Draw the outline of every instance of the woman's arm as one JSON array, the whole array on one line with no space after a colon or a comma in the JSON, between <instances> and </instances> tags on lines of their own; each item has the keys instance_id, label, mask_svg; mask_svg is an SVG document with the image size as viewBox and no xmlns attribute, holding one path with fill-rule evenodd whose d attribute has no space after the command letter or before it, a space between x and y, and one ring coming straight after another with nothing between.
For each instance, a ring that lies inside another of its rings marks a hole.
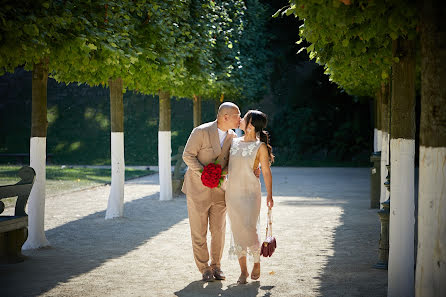
<instances>
[{"instance_id":1,"label":"woman's arm","mask_svg":"<svg viewBox=\"0 0 446 297\"><path fill-rule=\"evenodd\" d=\"M272 176L270 166L270 162L269 157L268 150L265 144L263 143L262 143L259 149L259 158L266 189L267 191L267 205L270 209L271 208L273 207L274 203L272 195Z\"/></svg>"}]
</instances>

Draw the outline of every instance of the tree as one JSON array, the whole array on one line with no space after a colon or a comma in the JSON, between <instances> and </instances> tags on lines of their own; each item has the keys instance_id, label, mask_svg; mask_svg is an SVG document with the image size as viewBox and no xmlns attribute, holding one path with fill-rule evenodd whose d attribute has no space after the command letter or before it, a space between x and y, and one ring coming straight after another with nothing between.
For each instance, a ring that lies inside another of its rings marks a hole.
<instances>
[{"instance_id":1,"label":"tree","mask_svg":"<svg viewBox=\"0 0 446 297\"><path fill-rule=\"evenodd\" d=\"M205 91L210 83L211 67L212 58L211 53L214 27L213 20L215 20L215 2L211 1L192 0L190 6L190 15L188 19L190 30L186 34L189 47L188 55L185 60L185 66L187 70L187 74L183 79L183 86L180 92L184 97L191 98L193 102L193 126L195 127L201 124L201 117L202 95Z\"/></svg>"},{"instance_id":2,"label":"tree","mask_svg":"<svg viewBox=\"0 0 446 297\"><path fill-rule=\"evenodd\" d=\"M233 94L232 99L246 86L245 81L234 75L241 67L236 67L237 63L240 64L240 39L244 29L244 2L240 0L228 2L224 1L189 1L183 8L177 10L178 14L172 15L172 22L177 28L170 33L173 43L160 44L163 50L158 50L162 55L158 60L158 66L159 74L150 73L151 83L141 87L142 92L150 93L159 92L160 104L159 149L160 186L161 188L160 199L165 200L171 199L170 150L170 96L194 98L195 114L195 125L198 125L202 98L218 98L223 94ZM162 24L166 23L165 17ZM254 18L250 22L255 23ZM263 49L257 47L257 51ZM252 48L251 53L256 50Z\"/></svg>"},{"instance_id":3,"label":"tree","mask_svg":"<svg viewBox=\"0 0 446 297\"><path fill-rule=\"evenodd\" d=\"M271 72L268 61L270 54L267 45L269 38L266 34L267 7L258 0L230 1L215 1L214 12L212 38L211 71L210 84L205 91L204 97L220 101L222 98L240 103L249 100L254 101L267 90L265 86Z\"/></svg>"},{"instance_id":4,"label":"tree","mask_svg":"<svg viewBox=\"0 0 446 297\"><path fill-rule=\"evenodd\" d=\"M136 70L134 65L144 50L135 46L137 42L135 38L138 28L147 11L144 0L135 4L131 1L109 2L97 1L77 2L65 2L64 8L72 13L77 25L82 28L82 32L75 32L76 46L68 48L63 47L53 54L54 65L51 70L56 80L68 83L72 82L85 83L91 86L102 84L109 86L110 92L112 180L106 216L109 219L122 216L123 212L125 170L124 151L124 129L123 92L134 85L133 74Z\"/></svg>"},{"instance_id":5,"label":"tree","mask_svg":"<svg viewBox=\"0 0 446 297\"><path fill-rule=\"evenodd\" d=\"M123 90L133 90L146 94L158 94L160 99L160 108L159 143L160 199L165 200L171 199L170 151L170 95L182 95L184 84L184 78L188 75L185 62L193 47L189 21L191 1L170 0L172 1L140 1L136 4L132 1L106 4L104 14L99 11L86 12L89 19L84 23L90 28L89 33L81 41L80 47L84 49L84 55L79 57L79 64L75 64L71 60L64 64L64 69L58 70L55 77L67 81L78 81L93 85L100 83L105 85L110 84L110 95L120 93L113 91L114 80L123 81L119 87ZM120 175L118 189L113 190L113 178L108 210L106 217L122 216L123 194L123 170L116 170ZM116 149L121 155L116 161L117 168L124 163L122 139ZM114 131L112 126L112 139L114 133L120 133L118 137L123 138L122 131ZM97 15L104 16L104 20L98 19ZM116 193L121 193L116 197L111 197ZM122 101L122 91L119 100Z\"/></svg>"},{"instance_id":6,"label":"tree","mask_svg":"<svg viewBox=\"0 0 446 297\"><path fill-rule=\"evenodd\" d=\"M444 43L444 32L446 32L446 10L443 1L434 0L422 1L421 10L420 34L421 38L421 79L422 83L421 90L421 107L420 136L419 181L418 238L418 245L415 287L416 296L441 296L446 290L446 254L445 250L446 244L446 189L446 90L443 85L446 80L446 49Z\"/></svg>"},{"instance_id":7,"label":"tree","mask_svg":"<svg viewBox=\"0 0 446 297\"><path fill-rule=\"evenodd\" d=\"M288 15L293 14L305 21L300 30L299 35L310 44L307 48L310 58L323 65L332 80L351 94L373 96L382 84L387 82L392 68L392 92L391 153L393 166L391 172L391 190L392 194L390 227L389 283L388 296L413 296L413 266L414 186L413 182L415 146L414 138L415 134L414 104L415 100L415 53L414 40L416 36L417 12L413 1L343 1L290 1L289 7L282 11ZM387 136L384 132L382 147L387 147ZM277 15L283 12L278 10Z\"/></svg>"},{"instance_id":8,"label":"tree","mask_svg":"<svg viewBox=\"0 0 446 297\"><path fill-rule=\"evenodd\" d=\"M19 66L23 66L27 70L32 70L32 118L30 148L30 166L36 170L36 180L29 198L29 231L27 240L22 248L26 249L39 248L49 244L45 236L44 229L45 192L46 175L45 171L46 161L47 114L46 107L48 74L53 64L49 56L59 48L64 46L68 48L74 44L73 34L78 28L70 17L70 12L63 9L60 2L36 1L5 1L0 8L0 17L2 24L0 28L0 75L7 71L12 72Z\"/></svg>"},{"instance_id":9,"label":"tree","mask_svg":"<svg viewBox=\"0 0 446 297\"><path fill-rule=\"evenodd\" d=\"M211 1L209 5L203 5L198 14L196 9L191 12L191 19L203 20L191 24L191 28L198 28L192 31L197 32L205 28L204 32L195 34L195 40L199 40L196 48L200 51L187 60L187 66L190 70L183 86L190 88L184 92L186 97L193 98L194 106L194 126L201 124L201 99L209 99L214 101L219 105L223 99L239 102L256 101L266 90L266 86L271 67L268 62L270 53L266 46L270 38L266 35L266 22L268 18L267 6L256 0L249 0L243 1L239 0L230 2L226 1Z\"/></svg>"},{"instance_id":10,"label":"tree","mask_svg":"<svg viewBox=\"0 0 446 297\"><path fill-rule=\"evenodd\" d=\"M160 30L159 38L162 40L150 41L149 36L152 37L150 32L151 28L141 31L141 37L140 39L142 48L153 48L157 53L156 59L153 65L154 71L146 72L139 72L138 77L142 75L146 76L139 79L145 84L137 83L137 89L143 93L152 94L158 94L160 111L158 139L158 161L160 181L160 200L172 200L171 161L171 118L170 101L172 95L181 96L189 91L191 86L186 84L188 72L188 69L185 64L188 58L193 57L194 45L193 35L197 35L195 31L191 32L190 14L192 9L196 9L200 2L182 1L171 1L171 3L161 1L157 7L157 16L151 16L149 23ZM201 79L201 72L198 75L190 80L195 83ZM199 61L201 56L198 53ZM163 11L160 16L159 11Z\"/></svg>"}]
</instances>

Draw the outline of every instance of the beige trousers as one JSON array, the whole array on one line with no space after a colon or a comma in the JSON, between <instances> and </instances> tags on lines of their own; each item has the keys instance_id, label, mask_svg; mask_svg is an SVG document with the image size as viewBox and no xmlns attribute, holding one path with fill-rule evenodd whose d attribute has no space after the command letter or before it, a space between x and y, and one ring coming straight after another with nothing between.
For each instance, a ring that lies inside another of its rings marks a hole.
<instances>
[{"instance_id":1,"label":"beige trousers","mask_svg":"<svg viewBox=\"0 0 446 297\"><path fill-rule=\"evenodd\" d=\"M226 226L226 206L224 198L219 197L209 197L209 201L200 200L198 204L190 195L187 195L187 203L191 234L193 251L196 264L200 272L203 273L206 269L213 268L220 268L220 264L224 246ZM211 233L210 254L208 250L207 237L208 226ZM209 266L209 253L211 262ZM214 195L218 196L222 195Z\"/></svg>"}]
</instances>

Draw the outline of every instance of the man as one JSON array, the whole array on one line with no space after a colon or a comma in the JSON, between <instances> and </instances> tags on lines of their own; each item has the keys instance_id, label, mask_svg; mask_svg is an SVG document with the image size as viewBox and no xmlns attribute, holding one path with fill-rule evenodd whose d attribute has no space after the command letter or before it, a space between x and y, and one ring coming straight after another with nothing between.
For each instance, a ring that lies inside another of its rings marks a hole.
<instances>
[{"instance_id":1,"label":"man","mask_svg":"<svg viewBox=\"0 0 446 297\"><path fill-rule=\"evenodd\" d=\"M183 159L188 167L184 180L182 191L186 194L194 257L195 261L204 281L224 280L225 276L220 267L220 263L224 246L226 214L225 192L220 188L208 188L201 183L201 170L208 164L217 160L225 172L228 164L229 152L232 140L236 135L231 129L238 128L241 120L239 107L231 102L225 102L220 105L216 121L203 124L195 128L191 133L183 152ZM209 254L206 237L208 228L208 223L211 234L210 255L211 262L209 266Z\"/></svg>"}]
</instances>

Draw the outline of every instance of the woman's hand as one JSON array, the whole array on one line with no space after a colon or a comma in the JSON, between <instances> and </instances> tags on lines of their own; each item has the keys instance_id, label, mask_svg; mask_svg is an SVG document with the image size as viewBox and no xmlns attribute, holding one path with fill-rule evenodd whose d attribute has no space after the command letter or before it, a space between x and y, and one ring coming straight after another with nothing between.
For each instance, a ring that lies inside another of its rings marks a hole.
<instances>
[{"instance_id":1,"label":"woman's hand","mask_svg":"<svg viewBox=\"0 0 446 297\"><path fill-rule=\"evenodd\" d=\"M274 202L272 196L268 196L267 199L267 207L271 208L270 209L274 206Z\"/></svg>"},{"instance_id":2,"label":"woman's hand","mask_svg":"<svg viewBox=\"0 0 446 297\"><path fill-rule=\"evenodd\" d=\"M258 178L260 177L260 173L261 173L259 166L257 169L253 170L254 175Z\"/></svg>"}]
</instances>

